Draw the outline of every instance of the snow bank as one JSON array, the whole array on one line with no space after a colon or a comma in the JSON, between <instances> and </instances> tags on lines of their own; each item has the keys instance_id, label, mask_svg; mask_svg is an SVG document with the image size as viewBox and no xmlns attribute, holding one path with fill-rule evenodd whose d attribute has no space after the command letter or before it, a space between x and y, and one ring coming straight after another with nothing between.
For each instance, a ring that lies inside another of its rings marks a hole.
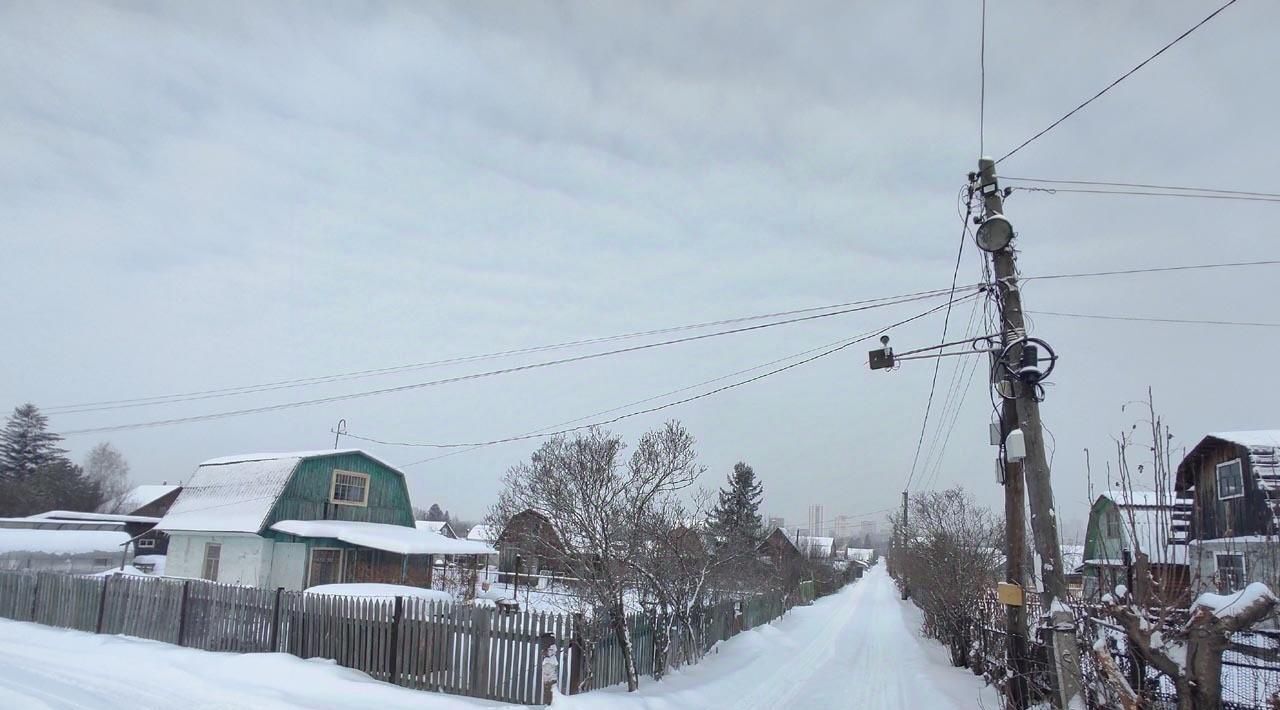
<instances>
[{"instance_id":1,"label":"snow bank","mask_svg":"<svg viewBox=\"0 0 1280 710\"><path fill-rule=\"evenodd\" d=\"M1204 607L1212 610L1217 617L1222 618L1236 615L1262 599L1277 599L1266 585L1260 582L1252 582L1239 592L1225 595L1220 595L1212 593L1203 593L1195 600L1194 607Z\"/></svg>"},{"instance_id":2,"label":"snow bank","mask_svg":"<svg viewBox=\"0 0 1280 710\"><path fill-rule=\"evenodd\" d=\"M29 529L17 528L0 528L0 554L11 553L40 553L52 555L74 555L98 553L115 556L121 554L123 544L129 540L129 536L122 531Z\"/></svg>"},{"instance_id":3,"label":"snow bank","mask_svg":"<svg viewBox=\"0 0 1280 710\"><path fill-rule=\"evenodd\" d=\"M503 703L411 690L371 680L366 674L323 660L303 660L284 654L238 654L209 652L120 636L101 636L0 619L0 708L93 708L97 710L147 710L235 708L262 710L324 709L329 710L473 710L477 708L513 708Z\"/></svg>"},{"instance_id":4,"label":"snow bank","mask_svg":"<svg viewBox=\"0 0 1280 710\"><path fill-rule=\"evenodd\" d=\"M393 598L398 596L418 598L434 602L454 603L454 597L448 593L441 591L401 585L373 583L343 583L313 586L304 591L308 594L314 594L353 597L384 598Z\"/></svg>"},{"instance_id":5,"label":"snow bank","mask_svg":"<svg viewBox=\"0 0 1280 710\"><path fill-rule=\"evenodd\" d=\"M271 525L271 529L300 537L337 539L351 544L402 554L489 555L496 554L496 550L486 544L473 541L449 538L434 532L414 527L354 521L316 520L284 520Z\"/></svg>"}]
</instances>

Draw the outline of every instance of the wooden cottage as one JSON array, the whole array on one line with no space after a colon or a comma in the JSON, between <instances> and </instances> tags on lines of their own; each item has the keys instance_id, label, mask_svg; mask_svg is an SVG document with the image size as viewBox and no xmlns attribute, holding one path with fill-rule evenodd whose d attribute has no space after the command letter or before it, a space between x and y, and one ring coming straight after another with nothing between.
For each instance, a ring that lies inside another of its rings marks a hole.
<instances>
[{"instance_id":1,"label":"wooden cottage","mask_svg":"<svg viewBox=\"0 0 1280 710\"><path fill-rule=\"evenodd\" d=\"M529 575L563 575L566 571L564 563L567 552L562 540L547 517L536 510L529 509L512 516L497 537L499 583L512 583L517 574L522 577Z\"/></svg>"},{"instance_id":2,"label":"wooden cottage","mask_svg":"<svg viewBox=\"0 0 1280 710\"><path fill-rule=\"evenodd\" d=\"M384 583L430 586L433 555L486 555L494 552L487 544L452 539L415 526L404 473L364 452L355 449L225 457L201 463L157 527L170 536L165 574L243 585L294 590L334 583Z\"/></svg>"},{"instance_id":3,"label":"wooden cottage","mask_svg":"<svg viewBox=\"0 0 1280 710\"><path fill-rule=\"evenodd\" d=\"M1176 471L1176 488L1179 494L1191 497L1193 504L1188 523L1188 547L1193 587L1198 591L1215 590L1224 593L1240 590L1250 581L1261 581L1276 589L1280 581L1277 515L1280 511L1280 429L1208 434L1183 458Z\"/></svg>"},{"instance_id":4,"label":"wooden cottage","mask_svg":"<svg viewBox=\"0 0 1280 710\"><path fill-rule=\"evenodd\" d=\"M775 527L756 548L757 553L761 559L769 563L782 580L786 588L792 588L798 583L802 575L802 569L804 562L804 556L801 551L785 528Z\"/></svg>"},{"instance_id":5,"label":"wooden cottage","mask_svg":"<svg viewBox=\"0 0 1280 710\"><path fill-rule=\"evenodd\" d=\"M1145 582L1141 570L1145 565L1156 585L1151 591L1163 601L1174 604L1184 602L1188 586L1187 548L1178 523L1190 507L1169 493L1158 494L1151 491L1108 491L1099 495L1091 508L1080 568L1082 593L1087 597L1096 598L1114 591L1117 585L1128 585L1130 567L1135 570L1135 585Z\"/></svg>"}]
</instances>

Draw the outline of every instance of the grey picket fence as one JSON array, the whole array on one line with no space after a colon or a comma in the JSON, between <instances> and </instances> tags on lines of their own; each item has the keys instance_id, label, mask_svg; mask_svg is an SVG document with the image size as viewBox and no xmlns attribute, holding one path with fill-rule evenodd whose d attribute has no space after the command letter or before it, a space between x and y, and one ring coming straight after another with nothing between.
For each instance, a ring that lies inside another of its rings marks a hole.
<instances>
[{"instance_id":1,"label":"grey picket fence","mask_svg":"<svg viewBox=\"0 0 1280 710\"><path fill-rule=\"evenodd\" d=\"M505 611L411 598L351 598L236 586L197 580L127 576L79 576L42 572L0 571L0 617L92 632L127 635L210 651L288 653L302 658L323 657L381 680L411 688L523 704L541 703L541 640L546 634L558 644L559 687L568 693L583 692L627 681L617 632L604 619L586 620L577 615ZM718 642L782 616L789 607L783 594L766 594L739 601L725 601L694 611L686 628L655 614L632 614L625 617L639 676L652 676L662 669L696 662Z\"/></svg>"}]
</instances>

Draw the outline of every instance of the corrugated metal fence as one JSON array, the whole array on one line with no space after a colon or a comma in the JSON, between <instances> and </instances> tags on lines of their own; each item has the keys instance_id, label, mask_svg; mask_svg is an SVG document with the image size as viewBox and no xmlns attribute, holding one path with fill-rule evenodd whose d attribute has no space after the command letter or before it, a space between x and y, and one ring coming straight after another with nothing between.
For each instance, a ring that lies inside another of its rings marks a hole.
<instances>
[{"instance_id":1,"label":"corrugated metal fence","mask_svg":"<svg viewBox=\"0 0 1280 710\"><path fill-rule=\"evenodd\" d=\"M202 581L130 576L76 576L60 574L0 571L0 617L98 633L121 634L213 651L287 653L304 658L325 657L377 679L413 688L525 704L541 702L540 638L549 634L559 647L560 689L577 693L626 681L618 637L606 620L584 621L580 616L538 613L517 613L409 598L350 598L235 586ZM639 675L696 661L720 641L780 617L789 608L783 594L765 594L741 601L726 601L693 612L684 629L655 614L631 614L626 620ZM670 637L663 663L659 665L660 637Z\"/></svg>"}]
</instances>

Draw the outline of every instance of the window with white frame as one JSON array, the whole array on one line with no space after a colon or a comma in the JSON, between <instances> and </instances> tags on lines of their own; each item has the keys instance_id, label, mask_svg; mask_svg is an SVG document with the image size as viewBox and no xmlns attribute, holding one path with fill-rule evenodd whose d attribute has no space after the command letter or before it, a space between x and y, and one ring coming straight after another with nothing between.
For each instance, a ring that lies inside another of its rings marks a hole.
<instances>
[{"instance_id":1,"label":"window with white frame","mask_svg":"<svg viewBox=\"0 0 1280 710\"><path fill-rule=\"evenodd\" d=\"M155 547L155 540L148 538L141 538L136 541L136 545L138 549L151 549Z\"/></svg>"},{"instance_id":2,"label":"window with white frame","mask_svg":"<svg viewBox=\"0 0 1280 710\"><path fill-rule=\"evenodd\" d=\"M1224 594L1243 589L1245 585L1245 578L1246 572L1244 556L1240 554L1219 553L1215 555L1216 570L1219 587L1219 591Z\"/></svg>"},{"instance_id":3,"label":"window with white frame","mask_svg":"<svg viewBox=\"0 0 1280 710\"><path fill-rule=\"evenodd\" d=\"M368 502L368 494L369 474L346 471L335 469L333 475L330 499L332 503L343 505L366 506Z\"/></svg>"},{"instance_id":4,"label":"window with white frame","mask_svg":"<svg viewBox=\"0 0 1280 710\"><path fill-rule=\"evenodd\" d=\"M1217 493L1220 500L1243 497L1244 491L1242 464L1240 458L1216 465L1216 473Z\"/></svg>"},{"instance_id":5,"label":"window with white frame","mask_svg":"<svg viewBox=\"0 0 1280 710\"><path fill-rule=\"evenodd\" d=\"M218 543L206 543L201 577L206 580L217 582L220 564L220 557L221 545Z\"/></svg>"},{"instance_id":6,"label":"window with white frame","mask_svg":"<svg viewBox=\"0 0 1280 710\"><path fill-rule=\"evenodd\" d=\"M1107 531L1105 535L1109 538L1119 538L1121 535L1121 518L1118 510L1112 508L1107 511L1105 518Z\"/></svg>"}]
</instances>

